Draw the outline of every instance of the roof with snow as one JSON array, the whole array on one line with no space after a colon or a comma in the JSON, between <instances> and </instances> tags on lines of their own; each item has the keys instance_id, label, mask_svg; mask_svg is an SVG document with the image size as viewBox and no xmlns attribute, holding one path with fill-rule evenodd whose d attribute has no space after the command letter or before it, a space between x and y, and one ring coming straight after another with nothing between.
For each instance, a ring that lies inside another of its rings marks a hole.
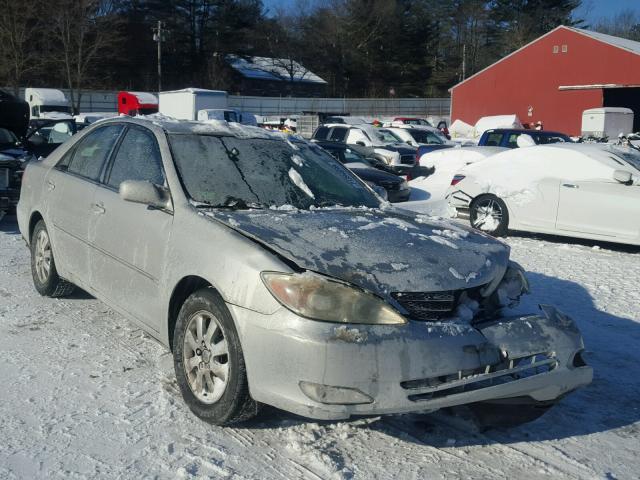
<instances>
[{"instance_id":1,"label":"roof with snow","mask_svg":"<svg viewBox=\"0 0 640 480\"><path fill-rule=\"evenodd\" d=\"M562 27L580 34L585 35L594 39L631 52L633 53L640 54L640 42L635 41L628 39L613 36L588 30L571 27L566 27Z\"/></svg>"},{"instance_id":2,"label":"roof with snow","mask_svg":"<svg viewBox=\"0 0 640 480\"><path fill-rule=\"evenodd\" d=\"M327 82L294 60L278 58L258 57L243 57L231 54L226 56L226 60L231 67L246 78L262 80L305 83L326 84Z\"/></svg>"},{"instance_id":3,"label":"roof with snow","mask_svg":"<svg viewBox=\"0 0 640 480\"><path fill-rule=\"evenodd\" d=\"M153 94L146 92L138 92L130 91L132 92L128 92L136 97L139 103L146 104L153 104L157 105L158 101L157 97Z\"/></svg>"},{"instance_id":4,"label":"roof with snow","mask_svg":"<svg viewBox=\"0 0 640 480\"><path fill-rule=\"evenodd\" d=\"M467 82L473 78L490 69L495 65L502 62L535 43L561 29L568 30L591 38L595 40L627 51L636 54L640 55L640 42L613 36L592 31L561 25L526 44L495 62L458 83L449 89L450 91Z\"/></svg>"}]
</instances>

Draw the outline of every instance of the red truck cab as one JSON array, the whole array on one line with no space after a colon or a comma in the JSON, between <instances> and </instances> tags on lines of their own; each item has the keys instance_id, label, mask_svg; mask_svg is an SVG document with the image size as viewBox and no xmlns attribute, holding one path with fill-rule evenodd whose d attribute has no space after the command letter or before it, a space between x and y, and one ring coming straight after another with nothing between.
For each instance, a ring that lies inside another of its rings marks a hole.
<instances>
[{"instance_id":1,"label":"red truck cab","mask_svg":"<svg viewBox=\"0 0 640 480\"><path fill-rule=\"evenodd\" d=\"M124 114L132 116L153 114L158 112L158 100L156 96L150 93L144 92L140 92L120 91L118 94L118 111L120 114Z\"/></svg>"}]
</instances>

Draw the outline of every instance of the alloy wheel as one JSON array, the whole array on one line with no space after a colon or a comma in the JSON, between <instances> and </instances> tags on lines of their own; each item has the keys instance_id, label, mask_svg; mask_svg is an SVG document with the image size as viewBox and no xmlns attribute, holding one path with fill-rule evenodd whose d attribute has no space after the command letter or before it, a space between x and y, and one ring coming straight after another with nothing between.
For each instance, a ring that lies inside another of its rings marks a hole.
<instances>
[{"instance_id":1,"label":"alloy wheel","mask_svg":"<svg viewBox=\"0 0 640 480\"><path fill-rule=\"evenodd\" d=\"M36 273L40 282L45 283L48 281L51 269L52 260L51 243L47 231L43 229L39 231L36 239L35 260Z\"/></svg>"},{"instance_id":2,"label":"alloy wheel","mask_svg":"<svg viewBox=\"0 0 640 480\"><path fill-rule=\"evenodd\" d=\"M223 394L228 384L229 372L229 366L228 343L221 325L216 317L208 311L198 311L190 317L184 337L183 354L183 364L190 389L199 401L208 404L216 403Z\"/></svg>"},{"instance_id":3,"label":"alloy wheel","mask_svg":"<svg viewBox=\"0 0 640 480\"><path fill-rule=\"evenodd\" d=\"M485 231L494 231L499 227L503 220L503 211L501 205L492 198L488 198L479 201L475 207L475 218L473 221L473 227Z\"/></svg>"}]
</instances>

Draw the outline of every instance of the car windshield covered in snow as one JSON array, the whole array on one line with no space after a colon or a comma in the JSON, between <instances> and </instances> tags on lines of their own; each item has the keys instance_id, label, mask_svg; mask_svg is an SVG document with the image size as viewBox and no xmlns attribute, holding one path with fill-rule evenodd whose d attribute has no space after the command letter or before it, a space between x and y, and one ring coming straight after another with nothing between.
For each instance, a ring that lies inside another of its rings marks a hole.
<instances>
[{"instance_id":1,"label":"car windshield covered in snow","mask_svg":"<svg viewBox=\"0 0 640 480\"><path fill-rule=\"evenodd\" d=\"M189 196L195 201L208 206L237 209L291 206L300 209L307 209L313 206L356 206L379 207L379 199L351 173L336 160L318 147L300 143L294 146L282 140L257 138L251 139L221 136L190 134L171 134L169 138L178 172Z\"/></svg>"}]
</instances>

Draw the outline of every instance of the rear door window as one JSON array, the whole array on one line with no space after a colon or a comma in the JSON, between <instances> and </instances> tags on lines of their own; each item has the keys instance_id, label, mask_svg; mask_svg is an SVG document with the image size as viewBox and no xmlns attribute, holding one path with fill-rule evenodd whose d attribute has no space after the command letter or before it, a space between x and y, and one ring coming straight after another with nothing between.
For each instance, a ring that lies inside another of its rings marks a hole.
<instances>
[{"instance_id":1,"label":"rear door window","mask_svg":"<svg viewBox=\"0 0 640 480\"><path fill-rule=\"evenodd\" d=\"M331 133L329 138L334 141L340 142L344 142L348 131L348 130L349 129L336 127L332 129Z\"/></svg>"},{"instance_id":2,"label":"rear door window","mask_svg":"<svg viewBox=\"0 0 640 480\"><path fill-rule=\"evenodd\" d=\"M500 146L502 139L502 133L490 133L487 138L486 145L487 146Z\"/></svg>"},{"instance_id":3,"label":"rear door window","mask_svg":"<svg viewBox=\"0 0 640 480\"><path fill-rule=\"evenodd\" d=\"M314 135L315 140L316 139L320 139L322 140L327 139L329 131L329 128L325 127L319 127L316 131Z\"/></svg>"},{"instance_id":4,"label":"rear door window","mask_svg":"<svg viewBox=\"0 0 640 480\"><path fill-rule=\"evenodd\" d=\"M509 135L507 146L509 148L516 148L518 147L517 142L517 140L520 135L521 134L513 133Z\"/></svg>"},{"instance_id":5,"label":"rear door window","mask_svg":"<svg viewBox=\"0 0 640 480\"><path fill-rule=\"evenodd\" d=\"M117 190L121 183L126 180L148 181L154 184L164 185L164 177L160 150L154 134L145 128L132 125L126 133L115 156L108 176L107 185Z\"/></svg>"},{"instance_id":6,"label":"rear door window","mask_svg":"<svg viewBox=\"0 0 640 480\"><path fill-rule=\"evenodd\" d=\"M86 178L96 181L99 179L102 168L123 128L121 125L111 125L94 130L81 140L75 148L72 158L67 156L63 158L61 163L67 165L67 171Z\"/></svg>"}]
</instances>

